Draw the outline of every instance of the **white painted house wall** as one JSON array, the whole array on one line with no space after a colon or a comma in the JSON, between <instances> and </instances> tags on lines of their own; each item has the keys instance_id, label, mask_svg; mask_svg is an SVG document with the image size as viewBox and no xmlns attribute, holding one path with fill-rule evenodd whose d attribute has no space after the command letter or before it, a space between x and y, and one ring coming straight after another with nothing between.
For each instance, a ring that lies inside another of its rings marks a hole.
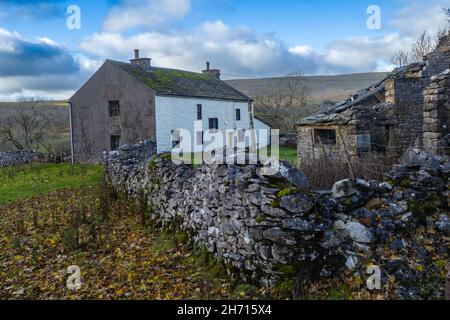
<instances>
[{"instance_id":1,"label":"white painted house wall","mask_svg":"<svg viewBox=\"0 0 450 320\"><path fill-rule=\"evenodd\" d=\"M264 148L271 144L271 132L270 134L271 127L267 124L260 120L256 118L254 118L254 129L255 129L258 141L258 147L259 149ZM266 131L260 131L260 129L264 129Z\"/></svg>"},{"instance_id":2,"label":"white painted house wall","mask_svg":"<svg viewBox=\"0 0 450 320\"><path fill-rule=\"evenodd\" d=\"M191 133L191 142L193 146L196 138L194 132L194 122L197 121L197 105L202 104L202 122L203 126L202 130L205 131L209 129L209 118L218 118L219 125L219 129L225 137L226 129L250 129L250 115L248 102L236 102L232 101L207 99L164 96L156 96L155 101L157 153L170 152L172 149L172 145L171 134L172 130L185 129ZM235 121L236 108L241 110L241 121Z\"/></svg>"}]
</instances>

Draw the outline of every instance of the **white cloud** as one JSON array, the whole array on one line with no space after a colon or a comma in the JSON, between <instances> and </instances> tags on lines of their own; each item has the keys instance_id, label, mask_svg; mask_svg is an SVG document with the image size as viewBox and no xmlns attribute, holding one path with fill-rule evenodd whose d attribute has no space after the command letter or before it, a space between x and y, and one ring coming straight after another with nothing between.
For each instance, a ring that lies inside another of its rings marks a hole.
<instances>
[{"instance_id":1,"label":"white cloud","mask_svg":"<svg viewBox=\"0 0 450 320\"><path fill-rule=\"evenodd\" d=\"M442 8L448 8L450 4L448 0L431 0L425 1L409 0L405 6L396 14L394 18L388 25L401 31L404 36L416 38L421 32L426 31L431 34L435 34L439 31L447 26L447 21Z\"/></svg>"},{"instance_id":2,"label":"white cloud","mask_svg":"<svg viewBox=\"0 0 450 320\"><path fill-rule=\"evenodd\" d=\"M289 48L289 52L294 55L305 56L307 56L311 54L312 53L312 49L310 46L306 45L300 45L293 47Z\"/></svg>"},{"instance_id":3,"label":"white cloud","mask_svg":"<svg viewBox=\"0 0 450 320\"><path fill-rule=\"evenodd\" d=\"M378 69L382 65L387 65L394 53L404 48L409 44L408 40L404 39L398 34L392 34L386 36L377 38L361 37L352 37L339 41L334 42L329 45L323 57L326 64L337 67L337 69L346 69L358 71L373 71Z\"/></svg>"},{"instance_id":4,"label":"white cloud","mask_svg":"<svg viewBox=\"0 0 450 320\"><path fill-rule=\"evenodd\" d=\"M83 42L80 47L85 53L94 55L98 57L125 60L131 57L134 48L141 48L141 54L152 58L154 65L165 67L193 70L203 70L205 61L209 61L216 67L221 68L224 73L250 76L255 75L278 75L300 69L310 73L314 73L316 64L314 54L308 57L291 54L285 44L277 39L270 36L259 36L250 31L246 26L232 27L219 20L205 22L190 32L170 32L166 33L155 31L141 33L127 37L119 33L98 33L94 34Z\"/></svg>"},{"instance_id":5,"label":"white cloud","mask_svg":"<svg viewBox=\"0 0 450 320\"><path fill-rule=\"evenodd\" d=\"M119 5L111 9L103 25L103 30L106 32L118 32L139 27L155 27L183 17L189 13L191 6L191 0L122 0Z\"/></svg>"}]
</instances>

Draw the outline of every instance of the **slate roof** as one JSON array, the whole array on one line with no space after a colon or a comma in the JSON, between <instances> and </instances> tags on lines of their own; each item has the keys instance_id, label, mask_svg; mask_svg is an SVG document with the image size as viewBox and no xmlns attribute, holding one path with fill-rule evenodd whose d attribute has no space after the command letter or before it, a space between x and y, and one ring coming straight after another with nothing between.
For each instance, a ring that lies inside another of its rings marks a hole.
<instances>
[{"instance_id":1,"label":"slate roof","mask_svg":"<svg viewBox=\"0 0 450 320\"><path fill-rule=\"evenodd\" d=\"M251 101L251 99L239 91L220 80L214 79L201 73L196 73L182 70L154 67L145 70L134 64L111 60L107 61L131 74L150 88L160 95L176 96L181 97L191 97L239 101Z\"/></svg>"},{"instance_id":2,"label":"slate roof","mask_svg":"<svg viewBox=\"0 0 450 320\"><path fill-rule=\"evenodd\" d=\"M385 84L387 80L402 77L407 73L413 73L420 72L426 64L424 62L414 63L407 66L395 69L392 73L389 74L383 79L369 87L361 90L352 95L347 99L311 116L305 118L296 124L303 126L318 124L337 122L341 119L340 114L345 111L353 107L361 105L366 100L372 98L375 94L383 92L385 89Z\"/></svg>"}]
</instances>

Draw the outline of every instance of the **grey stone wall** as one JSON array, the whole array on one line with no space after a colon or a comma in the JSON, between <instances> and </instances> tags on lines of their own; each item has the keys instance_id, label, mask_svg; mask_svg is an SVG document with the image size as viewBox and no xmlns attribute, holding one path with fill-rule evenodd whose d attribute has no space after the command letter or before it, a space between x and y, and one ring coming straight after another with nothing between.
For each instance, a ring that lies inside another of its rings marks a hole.
<instances>
[{"instance_id":1,"label":"grey stone wall","mask_svg":"<svg viewBox=\"0 0 450 320\"><path fill-rule=\"evenodd\" d=\"M36 161L39 159L39 154L31 150L18 150L20 151L6 152L0 152L0 168L3 167L13 166L18 165L24 164Z\"/></svg>"},{"instance_id":2,"label":"grey stone wall","mask_svg":"<svg viewBox=\"0 0 450 320\"><path fill-rule=\"evenodd\" d=\"M133 148L127 147L117 153L105 154L105 173L110 183L118 190L124 191L131 197L139 196L144 192L151 210L151 219L161 226L187 231L196 243L204 246L219 259L230 265L240 274L251 274L258 277L263 283L270 284L293 275L314 278L339 276L340 272L347 270L365 275L367 263L377 263L386 275L395 273L400 269L412 277L400 286L399 297L407 298L423 275L409 269L408 256L416 256L414 252L418 228L422 228L423 219L437 226L434 247L448 256L448 249L443 238L450 233L450 220L448 216L448 177L450 165L441 158L431 156L419 150L411 150L404 159L402 164L395 167L387 176L387 182L345 180L338 182L330 192L316 193L309 191L302 173L283 162L278 176L264 176L261 165L203 165L197 169L186 165L174 165L167 155L153 155L147 150L140 159L133 159ZM394 261L383 256L385 246L398 245L404 249L400 254L403 260ZM422 251L421 261L431 273L430 257ZM137 146L151 151L154 147L154 143L147 142ZM437 296L441 295L440 287L436 286Z\"/></svg>"},{"instance_id":3,"label":"grey stone wall","mask_svg":"<svg viewBox=\"0 0 450 320\"><path fill-rule=\"evenodd\" d=\"M450 72L450 68L446 71L436 76L432 77L432 82L427 88L424 93L424 110L423 115L424 119L423 134L423 139L424 149L434 154L446 155L450 155Z\"/></svg>"}]
</instances>

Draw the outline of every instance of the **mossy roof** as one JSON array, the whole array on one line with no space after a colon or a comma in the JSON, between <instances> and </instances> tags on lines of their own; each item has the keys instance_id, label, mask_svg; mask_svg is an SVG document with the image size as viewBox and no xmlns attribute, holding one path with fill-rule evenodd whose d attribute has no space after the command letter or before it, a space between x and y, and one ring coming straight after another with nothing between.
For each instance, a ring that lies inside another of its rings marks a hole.
<instances>
[{"instance_id":1,"label":"mossy roof","mask_svg":"<svg viewBox=\"0 0 450 320\"><path fill-rule=\"evenodd\" d=\"M251 99L239 91L227 84L223 81L215 79L203 74L181 70L155 67L151 67L147 70L131 63L108 60L108 61L129 73L145 84L145 85L154 90L157 94L164 95L187 97L193 97L215 99L241 101L250 101Z\"/></svg>"}]
</instances>

